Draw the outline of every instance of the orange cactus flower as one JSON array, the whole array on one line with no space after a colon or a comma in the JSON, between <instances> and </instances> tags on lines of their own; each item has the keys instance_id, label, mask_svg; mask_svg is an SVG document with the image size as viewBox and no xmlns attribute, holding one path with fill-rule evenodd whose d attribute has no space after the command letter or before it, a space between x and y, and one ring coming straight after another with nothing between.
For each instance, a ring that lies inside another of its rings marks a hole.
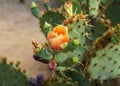
<instances>
[{"instance_id":1,"label":"orange cactus flower","mask_svg":"<svg viewBox=\"0 0 120 86\"><path fill-rule=\"evenodd\" d=\"M69 35L67 31L67 27L61 26L63 25L59 25L57 26L52 30L54 31L50 31L47 36L48 43L49 43L51 47L55 50L60 50L64 49L67 45L70 39L69 40Z\"/></svg>"}]
</instances>

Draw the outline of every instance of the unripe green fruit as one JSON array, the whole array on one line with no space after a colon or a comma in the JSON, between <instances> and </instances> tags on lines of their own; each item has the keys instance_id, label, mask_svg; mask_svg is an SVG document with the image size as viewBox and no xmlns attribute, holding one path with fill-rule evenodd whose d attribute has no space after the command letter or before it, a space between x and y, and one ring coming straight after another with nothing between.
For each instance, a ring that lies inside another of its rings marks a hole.
<instances>
[{"instance_id":1,"label":"unripe green fruit","mask_svg":"<svg viewBox=\"0 0 120 86\"><path fill-rule=\"evenodd\" d=\"M73 56L71 59L73 64L79 63L77 62L79 61L77 56Z\"/></svg>"},{"instance_id":2,"label":"unripe green fruit","mask_svg":"<svg viewBox=\"0 0 120 86\"><path fill-rule=\"evenodd\" d=\"M72 41L73 45L78 46L80 43L79 39L77 38Z\"/></svg>"}]
</instances>

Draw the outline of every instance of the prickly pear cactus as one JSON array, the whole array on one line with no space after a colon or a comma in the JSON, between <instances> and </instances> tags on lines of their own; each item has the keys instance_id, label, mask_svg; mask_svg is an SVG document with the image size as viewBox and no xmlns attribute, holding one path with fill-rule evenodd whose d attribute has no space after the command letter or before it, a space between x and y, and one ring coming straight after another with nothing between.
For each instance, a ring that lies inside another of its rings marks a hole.
<instances>
[{"instance_id":1,"label":"prickly pear cactus","mask_svg":"<svg viewBox=\"0 0 120 86\"><path fill-rule=\"evenodd\" d=\"M116 9L120 7L118 5L120 1L110 0L63 0L62 3L63 3L60 8L52 10L54 9L51 6L49 1L45 0L44 0L44 4L47 10L43 13L45 14L40 14L38 15L39 12L37 7L34 2L31 6L31 9L34 16L39 20L41 28L46 37L46 41L45 45L39 44L36 40L32 40L33 47L34 53L33 58L38 61L39 61L48 65L48 67L52 72L53 76L49 78L51 78L51 80L47 80L47 85L52 86L72 86L70 85L77 86L96 86L102 82L99 81L103 80L107 80L111 79L118 78L120 77L120 65L119 52L120 48L119 39L119 30L120 28L119 21L118 17L114 16L112 4L115 4ZM119 11L115 10L115 14L119 14ZM67 78L71 78L71 80L67 80ZM113 16L115 17L111 17L111 15ZM58 78L60 79L55 79Z\"/></svg>"},{"instance_id":2,"label":"prickly pear cactus","mask_svg":"<svg viewBox=\"0 0 120 86\"><path fill-rule=\"evenodd\" d=\"M15 64L17 65L13 65L13 63L8 63L6 59L7 58L4 58L0 60L0 86L29 86L27 81L27 77L26 76L25 71L21 70L19 67L19 62Z\"/></svg>"}]
</instances>

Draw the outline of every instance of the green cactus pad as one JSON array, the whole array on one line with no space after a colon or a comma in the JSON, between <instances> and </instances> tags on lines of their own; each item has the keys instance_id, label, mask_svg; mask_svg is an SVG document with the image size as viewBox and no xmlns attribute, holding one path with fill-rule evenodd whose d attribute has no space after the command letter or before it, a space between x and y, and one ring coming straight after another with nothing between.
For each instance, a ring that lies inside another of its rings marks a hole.
<instances>
[{"instance_id":1,"label":"green cactus pad","mask_svg":"<svg viewBox=\"0 0 120 86\"><path fill-rule=\"evenodd\" d=\"M104 4L112 3L113 1L117 1L115 0L102 0L100 1Z\"/></svg>"},{"instance_id":2,"label":"green cactus pad","mask_svg":"<svg viewBox=\"0 0 120 86\"><path fill-rule=\"evenodd\" d=\"M65 72L65 74L67 77L71 77L72 78L72 82L76 82L75 81L79 84L76 86L95 86L95 85L92 80L91 82L88 77L89 76L84 76L81 71L80 67L78 65L74 67L74 70L69 70Z\"/></svg>"},{"instance_id":3,"label":"green cactus pad","mask_svg":"<svg viewBox=\"0 0 120 86\"><path fill-rule=\"evenodd\" d=\"M95 25L92 29L92 34L91 32L92 38L92 40L95 41L96 39L97 38L103 35L108 29L106 28L105 21L103 18L99 18L101 19L96 20Z\"/></svg>"},{"instance_id":4,"label":"green cactus pad","mask_svg":"<svg viewBox=\"0 0 120 86\"><path fill-rule=\"evenodd\" d=\"M87 71L90 75L91 78L93 79L104 80L116 78L120 77L120 57L119 59L120 55L120 45L116 45L110 44L108 46L103 49L96 51L97 52L93 55L95 56L92 56L88 66Z\"/></svg>"},{"instance_id":5,"label":"green cactus pad","mask_svg":"<svg viewBox=\"0 0 120 86\"><path fill-rule=\"evenodd\" d=\"M45 1L47 2L44 2L44 6L45 6L47 11L50 11L51 9L51 3L49 1Z\"/></svg>"},{"instance_id":6,"label":"green cactus pad","mask_svg":"<svg viewBox=\"0 0 120 86\"><path fill-rule=\"evenodd\" d=\"M27 80L26 76L24 72L21 72L23 71L18 68L12 65L12 63L10 64L11 63L6 63L8 62L4 60L6 59L2 59L1 61L0 59L0 86L29 86Z\"/></svg>"},{"instance_id":7,"label":"green cactus pad","mask_svg":"<svg viewBox=\"0 0 120 86\"><path fill-rule=\"evenodd\" d=\"M62 23L65 18L62 13L59 13L61 12L54 10L56 11L48 11L43 14L40 19L40 26L43 32L44 32L44 34L46 29L44 28L45 24L46 21L48 23L51 24L52 27L56 27L55 26ZM51 30L51 29L50 28L50 30ZM47 34L46 33L46 35L47 35Z\"/></svg>"},{"instance_id":8,"label":"green cactus pad","mask_svg":"<svg viewBox=\"0 0 120 86\"><path fill-rule=\"evenodd\" d=\"M112 42L115 44L116 44L120 43L120 24L117 24L115 27L115 32L112 38Z\"/></svg>"},{"instance_id":9,"label":"green cactus pad","mask_svg":"<svg viewBox=\"0 0 120 86\"><path fill-rule=\"evenodd\" d=\"M55 61L59 63L63 63L68 57L66 54L62 53L57 53L55 59Z\"/></svg>"},{"instance_id":10,"label":"green cactus pad","mask_svg":"<svg viewBox=\"0 0 120 86\"><path fill-rule=\"evenodd\" d=\"M38 8L36 4L37 3L32 2L31 7L32 14L38 19L40 18L40 14L38 10Z\"/></svg>"},{"instance_id":11,"label":"green cactus pad","mask_svg":"<svg viewBox=\"0 0 120 86\"><path fill-rule=\"evenodd\" d=\"M78 2L73 2L73 12L74 14L78 14L81 13L82 10Z\"/></svg>"},{"instance_id":12,"label":"green cactus pad","mask_svg":"<svg viewBox=\"0 0 120 86\"><path fill-rule=\"evenodd\" d=\"M41 59L50 60L54 57L53 56L47 49L43 48L40 52L35 55L39 56Z\"/></svg>"},{"instance_id":13,"label":"green cactus pad","mask_svg":"<svg viewBox=\"0 0 120 86\"><path fill-rule=\"evenodd\" d=\"M58 66L57 69L57 71L65 71L66 67Z\"/></svg>"},{"instance_id":14,"label":"green cactus pad","mask_svg":"<svg viewBox=\"0 0 120 86\"><path fill-rule=\"evenodd\" d=\"M78 63L81 63L83 60L84 59L83 56L85 52L85 48L78 46L80 47L78 47L72 51L70 51L70 50L65 53L58 53L56 54L54 59L59 65L60 66L65 67L65 68L74 66ZM77 61L78 60L75 64L72 59L74 58L72 57L77 57Z\"/></svg>"},{"instance_id":15,"label":"green cactus pad","mask_svg":"<svg viewBox=\"0 0 120 86\"><path fill-rule=\"evenodd\" d=\"M97 15L99 14L99 8L100 0L88 0L89 8L89 15L94 18L98 16Z\"/></svg>"},{"instance_id":16,"label":"green cactus pad","mask_svg":"<svg viewBox=\"0 0 120 86\"><path fill-rule=\"evenodd\" d=\"M102 36L98 37L94 43L94 46L93 46L95 50L96 50L106 47L109 42L110 44L113 34L114 36L114 29L112 29L114 28L110 29L103 34Z\"/></svg>"},{"instance_id":17,"label":"green cactus pad","mask_svg":"<svg viewBox=\"0 0 120 86\"><path fill-rule=\"evenodd\" d=\"M73 83L68 79L70 78L64 79L58 78L58 79L50 81L49 82L47 85L48 86L77 86L77 83Z\"/></svg>"},{"instance_id":18,"label":"green cactus pad","mask_svg":"<svg viewBox=\"0 0 120 86\"><path fill-rule=\"evenodd\" d=\"M116 0L108 6L105 11L105 13L108 19L109 18L112 22L112 24L113 26L119 23L120 23L120 14L119 16L120 12L120 9L119 11L120 7L120 1L116 1Z\"/></svg>"},{"instance_id":19,"label":"green cactus pad","mask_svg":"<svg viewBox=\"0 0 120 86\"><path fill-rule=\"evenodd\" d=\"M87 20L85 16L87 15L80 14L78 15L74 15L64 21L69 21L66 23L64 22L64 24L68 27L69 31L68 30L71 41L75 41L73 40L77 39L77 43L78 41L79 45L84 46L86 42L86 34L84 33L87 33L86 30L85 22L87 22Z\"/></svg>"}]
</instances>

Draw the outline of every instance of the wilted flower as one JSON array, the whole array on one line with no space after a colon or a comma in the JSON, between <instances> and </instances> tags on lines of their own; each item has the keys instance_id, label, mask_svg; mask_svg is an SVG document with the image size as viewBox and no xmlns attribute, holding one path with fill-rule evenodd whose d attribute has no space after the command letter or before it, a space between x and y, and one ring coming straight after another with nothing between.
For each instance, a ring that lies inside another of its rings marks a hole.
<instances>
[{"instance_id":1,"label":"wilted flower","mask_svg":"<svg viewBox=\"0 0 120 86\"><path fill-rule=\"evenodd\" d=\"M72 17L73 11L73 6L71 1L67 1L69 2L65 2L64 7L64 8L70 17L71 15Z\"/></svg>"},{"instance_id":2,"label":"wilted flower","mask_svg":"<svg viewBox=\"0 0 120 86\"><path fill-rule=\"evenodd\" d=\"M47 36L48 42L53 49L56 50L60 50L64 49L67 45L70 39L69 40L69 35L67 29L68 28L61 25L59 25L57 26L52 30L54 31L50 31Z\"/></svg>"},{"instance_id":3,"label":"wilted flower","mask_svg":"<svg viewBox=\"0 0 120 86\"><path fill-rule=\"evenodd\" d=\"M34 52L37 53L38 53L42 50L43 46L43 45L39 43L34 39L32 39L32 43Z\"/></svg>"},{"instance_id":4,"label":"wilted flower","mask_svg":"<svg viewBox=\"0 0 120 86\"><path fill-rule=\"evenodd\" d=\"M57 66L57 63L53 60L51 60L48 64L49 69L52 70L56 70Z\"/></svg>"}]
</instances>

